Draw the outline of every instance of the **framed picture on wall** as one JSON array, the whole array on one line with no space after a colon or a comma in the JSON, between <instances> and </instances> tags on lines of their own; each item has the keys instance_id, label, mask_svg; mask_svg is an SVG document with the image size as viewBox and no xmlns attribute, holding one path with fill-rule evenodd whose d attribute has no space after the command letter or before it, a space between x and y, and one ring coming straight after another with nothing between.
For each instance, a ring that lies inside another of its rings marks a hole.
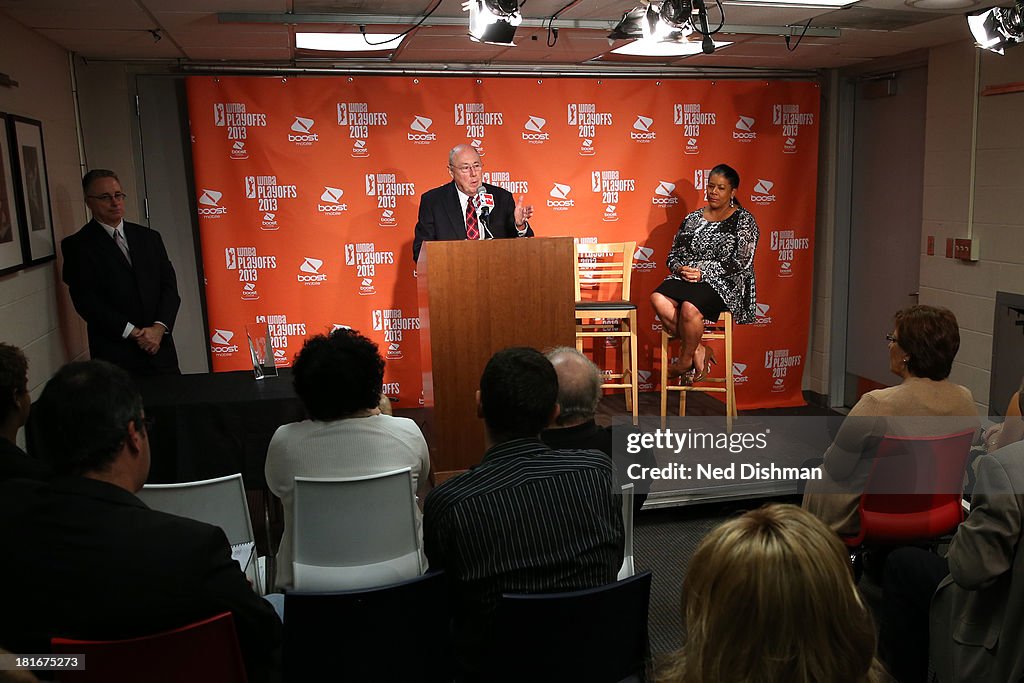
<instances>
[{"instance_id":1,"label":"framed picture on wall","mask_svg":"<svg viewBox=\"0 0 1024 683\"><path fill-rule=\"evenodd\" d=\"M0 276L18 270L24 266L25 256L23 252L23 233L18 196L15 189L14 159L8 115L0 111Z\"/></svg>"},{"instance_id":2,"label":"framed picture on wall","mask_svg":"<svg viewBox=\"0 0 1024 683\"><path fill-rule=\"evenodd\" d=\"M22 237L27 248L26 265L35 265L55 258L55 245L41 122L9 114L12 143L20 188L22 215Z\"/></svg>"}]
</instances>

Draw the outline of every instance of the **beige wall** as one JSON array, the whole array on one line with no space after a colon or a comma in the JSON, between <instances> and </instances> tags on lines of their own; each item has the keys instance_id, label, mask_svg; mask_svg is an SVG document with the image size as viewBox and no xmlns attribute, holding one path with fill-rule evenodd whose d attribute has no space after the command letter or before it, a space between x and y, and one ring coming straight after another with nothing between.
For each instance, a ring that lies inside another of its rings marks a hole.
<instances>
[{"instance_id":1,"label":"beige wall","mask_svg":"<svg viewBox=\"0 0 1024 683\"><path fill-rule=\"evenodd\" d=\"M975 94L987 86L1021 81L1024 70L1024 49L1010 50L1003 56L975 49L968 41L930 50L924 198L921 249L920 303L946 306L956 314L961 326L961 346L951 379L970 388L980 409L987 414L992 346L992 333L995 293L1000 290L1024 293L1024 136L1020 133L1024 114L1024 93L981 97ZM966 237L970 234L980 242L980 260L974 264L944 258L946 237ZM926 255L927 236L935 235L936 255ZM976 171L972 188L970 169L972 147L976 155ZM977 118L972 115L975 100L978 106ZM976 124L976 142L971 141Z\"/></svg>"},{"instance_id":2,"label":"beige wall","mask_svg":"<svg viewBox=\"0 0 1024 683\"><path fill-rule=\"evenodd\" d=\"M86 212L81 196L79 154L67 51L4 16L0 24L0 63L3 71L20 84L15 88L0 88L0 110L41 121L56 241L85 222ZM46 380L67 360L84 353L86 349L84 326L74 313L54 261L0 277L0 340L19 346L25 351L30 361L29 383L33 396L37 396Z\"/></svg>"}]
</instances>

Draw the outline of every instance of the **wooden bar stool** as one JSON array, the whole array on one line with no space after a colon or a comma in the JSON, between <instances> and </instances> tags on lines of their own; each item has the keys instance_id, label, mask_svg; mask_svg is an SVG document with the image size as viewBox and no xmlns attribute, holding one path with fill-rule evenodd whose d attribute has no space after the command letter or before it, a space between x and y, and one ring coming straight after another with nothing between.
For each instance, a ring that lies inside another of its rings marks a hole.
<instances>
[{"instance_id":1,"label":"wooden bar stool","mask_svg":"<svg viewBox=\"0 0 1024 683\"><path fill-rule=\"evenodd\" d=\"M615 337L621 339L621 372L606 374L602 388L625 389L626 410L632 413L634 425L638 421L637 346L637 306L630 301L630 287L635 241L617 243L575 244L575 289L576 347L582 354L584 340L588 338L595 340L608 337Z\"/></svg>"},{"instance_id":2,"label":"wooden bar stool","mask_svg":"<svg viewBox=\"0 0 1024 683\"><path fill-rule=\"evenodd\" d=\"M679 416L686 415L686 396L688 392L726 393L726 405L727 429L731 431L733 420L737 415L733 369L733 318L730 312L724 311L716 322L705 321L705 329L701 341L723 340L725 355L723 367L724 377L705 377L698 385L687 385L683 383L683 378L679 378L679 384L669 384L668 371L671 361L670 340L674 343L679 340L671 340L663 327L661 335L661 416L667 417L668 394L670 391L679 392ZM708 383L725 386L707 386Z\"/></svg>"}]
</instances>

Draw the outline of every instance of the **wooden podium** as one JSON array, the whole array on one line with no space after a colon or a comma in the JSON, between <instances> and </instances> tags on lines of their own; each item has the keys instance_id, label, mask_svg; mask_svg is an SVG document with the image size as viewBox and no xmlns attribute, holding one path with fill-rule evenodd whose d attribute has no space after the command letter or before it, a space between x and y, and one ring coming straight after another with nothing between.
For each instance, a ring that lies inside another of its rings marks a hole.
<instances>
[{"instance_id":1,"label":"wooden podium","mask_svg":"<svg viewBox=\"0 0 1024 683\"><path fill-rule=\"evenodd\" d=\"M485 365L493 353L508 346L528 346L542 350L555 346L575 345L573 238L569 237L425 242L417 266L421 351L425 405L433 408L432 465L436 484L478 463L485 449L483 420L477 417L475 395Z\"/></svg>"}]
</instances>

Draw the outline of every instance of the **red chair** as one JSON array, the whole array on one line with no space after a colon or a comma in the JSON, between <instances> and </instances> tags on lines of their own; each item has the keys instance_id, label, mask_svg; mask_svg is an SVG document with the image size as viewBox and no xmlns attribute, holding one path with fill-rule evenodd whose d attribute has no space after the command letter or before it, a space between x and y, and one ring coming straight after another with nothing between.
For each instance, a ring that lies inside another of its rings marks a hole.
<instances>
[{"instance_id":1,"label":"red chair","mask_svg":"<svg viewBox=\"0 0 1024 683\"><path fill-rule=\"evenodd\" d=\"M117 683L121 681L145 681L149 683L178 683L182 681L216 681L220 683L245 683L247 678L231 613L227 612L175 629L147 636L121 640L98 641L51 638L51 650L54 655L84 654L86 669L79 671L63 671L58 680L64 683Z\"/></svg>"},{"instance_id":2,"label":"red chair","mask_svg":"<svg viewBox=\"0 0 1024 683\"><path fill-rule=\"evenodd\" d=\"M967 460L977 430L969 429L948 435L931 437L907 437L885 436L878 447L866 485L859 502L860 531L856 536L843 538L846 545L852 549L868 545L899 545L934 539L953 532L963 519L963 482Z\"/></svg>"}]
</instances>

